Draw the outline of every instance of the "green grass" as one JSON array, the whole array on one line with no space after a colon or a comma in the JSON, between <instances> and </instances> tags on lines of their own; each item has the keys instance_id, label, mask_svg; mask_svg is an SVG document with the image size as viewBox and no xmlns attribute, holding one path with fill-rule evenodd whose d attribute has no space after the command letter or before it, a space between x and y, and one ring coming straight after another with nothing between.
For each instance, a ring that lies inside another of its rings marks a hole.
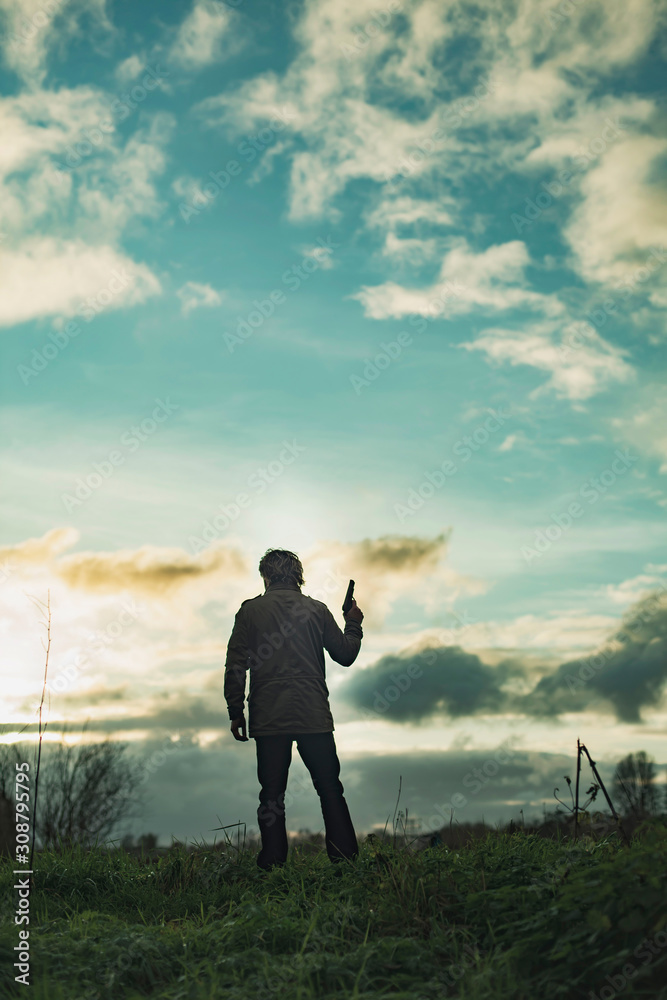
<instances>
[{"instance_id":1,"label":"green grass","mask_svg":"<svg viewBox=\"0 0 667 1000\"><path fill-rule=\"evenodd\" d=\"M340 878L323 854L292 853L286 866L261 877L253 853L231 854L203 849L190 853L178 849L151 863L122 852L80 851L40 854L35 865L35 885L31 895L32 997L39 1000L128 1000L148 996L165 1000L341 998L427 1000L451 996L475 1000L542 1000L587 997L632 963L637 973L616 993L625 997L667 998L667 948L633 954L644 941L667 929L667 831L658 825L626 849L613 836L600 843L560 842L522 833L493 835L456 851L441 846L417 854L364 844L356 865L345 865ZM0 874L3 889L0 934L0 995L21 995L12 967L18 935L14 922L13 864L3 859Z\"/></svg>"}]
</instances>

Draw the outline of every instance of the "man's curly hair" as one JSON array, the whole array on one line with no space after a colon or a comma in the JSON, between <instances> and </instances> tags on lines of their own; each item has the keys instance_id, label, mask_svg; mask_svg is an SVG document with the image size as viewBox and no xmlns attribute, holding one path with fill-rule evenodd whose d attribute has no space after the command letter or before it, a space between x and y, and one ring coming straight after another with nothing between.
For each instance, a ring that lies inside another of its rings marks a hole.
<instances>
[{"instance_id":1,"label":"man's curly hair","mask_svg":"<svg viewBox=\"0 0 667 1000\"><path fill-rule=\"evenodd\" d=\"M259 562L259 571L263 578L267 579L269 583L284 582L290 582L302 587L304 583L303 568L298 556L294 553L286 550L276 549L268 549Z\"/></svg>"}]
</instances>

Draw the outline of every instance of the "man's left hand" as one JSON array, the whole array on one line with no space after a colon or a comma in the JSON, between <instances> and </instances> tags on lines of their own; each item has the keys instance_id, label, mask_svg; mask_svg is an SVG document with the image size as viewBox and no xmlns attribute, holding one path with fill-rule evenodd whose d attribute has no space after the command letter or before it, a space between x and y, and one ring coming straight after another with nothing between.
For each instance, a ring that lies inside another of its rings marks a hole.
<instances>
[{"instance_id":1,"label":"man's left hand","mask_svg":"<svg viewBox=\"0 0 667 1000\"><path fill-rule=\"evenodd\" d=\"M246 723L245 716L243 715L231 721L231 731L235 739L239 741L248 741L248 738L246 734Z\"/></svg>"}]
</instances>

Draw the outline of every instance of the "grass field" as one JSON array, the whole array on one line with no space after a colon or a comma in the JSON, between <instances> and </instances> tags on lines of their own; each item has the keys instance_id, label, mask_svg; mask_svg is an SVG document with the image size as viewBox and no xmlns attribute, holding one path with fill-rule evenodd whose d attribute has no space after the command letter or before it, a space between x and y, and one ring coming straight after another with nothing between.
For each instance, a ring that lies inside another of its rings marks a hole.
<instances>
[{"instance_id":1,"label":"grass field","mask_svg":"<svg viewBox=\"0 0 667 1000\"><path fill-rule=\"evenodd\" d=\"M31 997L47 1000L121 1000L149 996L166 1000L317 998L469 998L473 1000L540 1000L601 996L667 998L667 829L657 824L626 849L613 834L599 843L559 841L524 833L496 834L456 850L441 846L416 853L364 841L358 861L337 875L325 855L293 851L286 866L263 876L249 851L175 850L155 860L101 850L42 853L37 857L30 906ZM14 924L13 862L3 859L0 994L17 997L25 987L14 982L18 929Z\"/></svg>"}]
</instances>

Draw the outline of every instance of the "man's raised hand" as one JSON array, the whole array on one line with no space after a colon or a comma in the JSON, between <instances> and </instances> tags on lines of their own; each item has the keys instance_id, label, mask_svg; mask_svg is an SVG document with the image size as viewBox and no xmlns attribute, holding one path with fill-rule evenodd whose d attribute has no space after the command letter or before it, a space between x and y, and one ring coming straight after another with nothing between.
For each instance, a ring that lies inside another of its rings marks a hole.
<instances>
[{"instance_id":1,"label":"man's raised hand","mask_svg":"<svg viewBox=\"0 0 667 1000\"><path fill-rule=\"evenodd\" d=\"M351 607L345 616L344 615L346 621L350 620L358 622L360 625L363 620L364 615L354 599Z\"/></svg>"}]
</instances>

